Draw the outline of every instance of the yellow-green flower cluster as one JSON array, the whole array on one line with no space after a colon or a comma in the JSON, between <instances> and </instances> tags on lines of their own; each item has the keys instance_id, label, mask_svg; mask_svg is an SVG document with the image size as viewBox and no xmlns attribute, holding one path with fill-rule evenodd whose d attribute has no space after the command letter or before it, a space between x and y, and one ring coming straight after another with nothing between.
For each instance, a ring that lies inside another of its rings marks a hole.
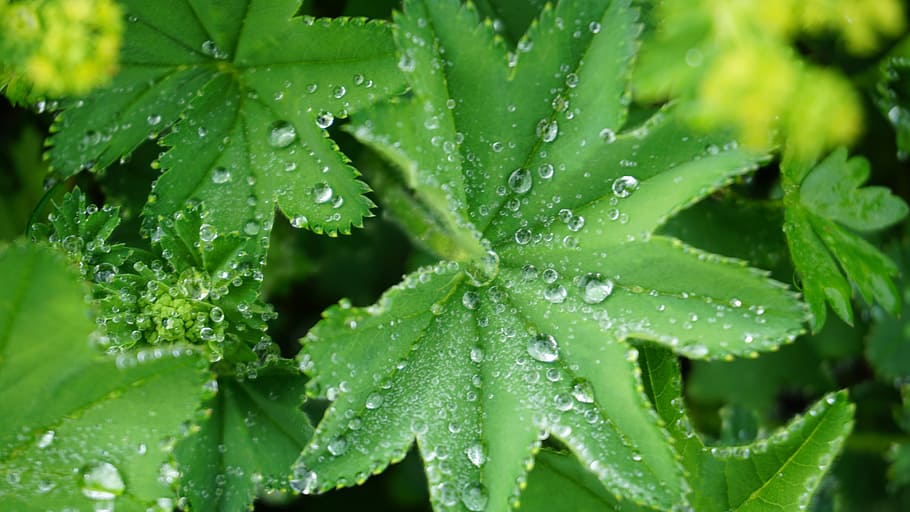
<instances>
[{"instance_id":1,"label":"yellow-green flower cluster","mask_svg":"<svg viewBox=\"0 0 910 512\"><path fill-rule=\"evenodd\" d=\"M47 96L56 97L85 94L93 88L108 82L117 69L123 26L121 8L112 0L32 0L16 1L0 0L0 84L10 81L25 81L32 90L31 96Z\"/></svg>"},{"instance_id":2,"label":"yellow-green flower cluster","mask_svg":"<svg viewBox=\"0 0 910 512\"><path fill-rule=\"evenodd\" d=\"M658 25L652 37L645 42L635 78L636 95L646 100L680 97L689 118L705 128L732 127L747 146L763 151L781 143L797 154L816 155L834 146L851 143L859 133L862 123L861 101L848 80L839 72L812 64L801 58L793 46L793 39L801 36L836 35L848 51L864 55L876 49L883 38L898 35L904 28L903 6L898 0L667 0L654 9Z\"/></svg>"}]
</instances>

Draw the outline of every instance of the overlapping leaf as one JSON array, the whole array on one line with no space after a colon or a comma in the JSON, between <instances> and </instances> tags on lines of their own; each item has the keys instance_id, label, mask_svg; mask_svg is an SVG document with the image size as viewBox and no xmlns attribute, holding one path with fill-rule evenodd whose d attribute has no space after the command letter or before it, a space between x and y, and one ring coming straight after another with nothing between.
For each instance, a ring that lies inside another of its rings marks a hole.
<instances>
[{"instance_id":1,"label":"overlapping leaf","mask_svg":"<svg viewBox=\"0 0 910 512\"><path fill-rule=\"evenodd\" d=\"M695 511L779 511L802 510L807 507L821 479L830 468L852 428L854 407L847 399L846 392L831 393L812 405L805 415L797 417L767 438L737 446L706 446L690 425L682 401L679 367L675 356L665 349L649 346L642 348L642 363L644 367L646 388L659 414L673 435L691 486L690 501Z\"/></svg>"},{"instance_id":2,"label":"overlapping leaf","mask_svg":"<svg viewBox=\"0 0 910 512\"><path fill-rule=\"evenodd\" d=\"M258 241L244 238L235 233L221 234L209 223L201 205L177 212L162 221L152 234L153 253L107 243L119 222L117 209L106 206L100 209L87 203L84 195L76 189L65 197L50 215L50 225L35 224L32 228L34 237L52 240L80 264L84 277L92 283L92 294L98 306L98 323L103 329L105 343L123 349L138 344L199 343L207 346L214 362L226 356L231 362L251 361L255 359L252 349L257 346L264 350L272 345L264 333L267 321L274 314L259 298L262 261L255 255Z\"/></svg>"},{"instance_id":3,"label":"overlapping leaf","mask_svg":"<svg viewBox=\"0 0 910 512\"><path fill-rule=\"evenodd\" d=\"M86 313L85 292L68 263L47 248L16 245L0 252L0 273L5 277L0 296L0 472L5 476L0 491L0 509L24 511L71 508L88 509L146 510L150 507L170 508L175 501L169 485L175 477L173 468L167 465L168 451L184 423L191 420L203 393L203 384L208 377L205 361L192 350L180 347L121 354L115 358L104 358L91 346L89 335L94 327Z\"/></svg>"},{"instance_id":4,"label":"overlapping leaf","mask_svg":"<svg viewBox=\"0 0 910 512\"><path fill-rule=\"evenodd\" d=\"M910 270L910 242L905 235L904 239L887 252L899 263L902 276L898 282L903 298L903 307L899 316L895 316L891 313L875 308L872 312L873 323L865 349L866 357L877 375L887 380L896 379L900 381L910 377L910 287L908 277Z\"/></svg>"},{"instance_id":5,"label":"overlapping leaf","mask_svg":"<svg viewBox=\"0 0 910 512\"><path fill-rule=\"evenodd\" d=\"M816 166L796 159L786 160L782 167L785 183L785 230L793 262L801 278L804 296L813 314L812 326L816 331L824 325L826 317L826 301L840 318L852 325L851 283L856 286L861 297L868 303L875 301L894 314L900 311L900 295L892 279L898 272L896 265L870 243L845 228L866 231L881 229L897 222L907 215L907 204L884 187L860 187L869 177L869 163L859 156L848 160L846 150L841 147Z\"/></svg>"},{"instance_id":6,"label":"overlapping leaf","mask_svg":"<svg viewBox=\"0 0 910 512\"><path fill-rule=\"evenodd\" d=\"M898 150L898 157L905 158L910 155L910 84L907 77L910 66L910 38L905 38L880 62L878 79L875 85L874 100L880 111L892 125L896 133L896 142Z\"/></svg>"},{"instance_id":7,"label":"overlapping leaf","mask_svg":"<svg viewBox=\"0 0 910 512\"><path fill-rule=\"evenodd\" d=\"M355 119L351 132L402 167L400 177L386 177L385 202L443 262L414 272L369 308L334 307L307 337L300 363L311 376L310 391L334 400L298 463L293 487L307 493L360 482L402 457L415 438L423 458L436 509L504 510L517 500L542 434L552 435L569 447L613 494L650 507L669 508L684 499L682 475L668 438L642 394L635 352L624 340L632 336L656 340L694 358L716 358L770 349L798 333L804 312L791 293L741 262L710 255L652 233L666 218L753 167L756 160L725 137L687 134L670 109L625 132L627 76L636 45L635 13L626 0L565 2L545 8L510 60L507 50L471 8L450 0L435 2L413 0L396 19L401 68L407 72L413 98L382 106Z\"/></svg>"},{"instance_id":8,"label":"overlapping leaf","mask_svg":"<svg viewBox=\"0 0 910 512\"><path fill-rule=\"evenodd\" d=\"M367 189L324 130L334 119L402 88L388 26L359 19L318 19L294 17L300 0L234 0L227 2L184 0L163 6L140 0L123 1L128 20L119 73L109 87L71 104L59 118L49 157L57 171L67 177L83 168L102 169L135 149L143 140L170 131L164 142L172 148L159 162L167 170L158 181L146 211L152 229L158 218L183 209L187 202L205 201L220 232L242 231L249 235L268 232L276 204L297 226L328 233L347 232L369 213L371 202L362 195Z\"/></svg>"},{"instance_id":9,"label":"overlapping leaf","mask_svg":"<svg viewBox=\"0 0 910 512\"><path fill-rule=\"evenodd\" d=\"M295 366L279 363L259 369L255 375L239 379L232 376L219 378L218 395L205 405L210 416L201 424L201 430L179 444L175 453L181 473L180 494L188 498L192 511L236 511L248 509L259 490L286 490L291 465L308 440L312 432L308 420L299 407L304 393L304 380Z\"/></svg>"}]
</instances>

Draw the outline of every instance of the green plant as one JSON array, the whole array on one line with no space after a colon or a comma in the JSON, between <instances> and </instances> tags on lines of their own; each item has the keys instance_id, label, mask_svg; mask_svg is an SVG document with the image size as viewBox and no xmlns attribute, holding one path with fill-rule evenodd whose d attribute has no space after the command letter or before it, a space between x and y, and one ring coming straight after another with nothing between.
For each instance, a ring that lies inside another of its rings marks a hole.
<instances>
[{"instance_id":1,"label":"green plant","mask_svg":"<svg viewBox=\"0 0 910 512\"><path fill-rule=\"evenodd\" d=\"M6 510L218 510L376 507L447 510L856 510L899 510L908 503L907 348L906 228L906 181L898 172L897 148L849 159L844 137L776 126L773 112L751 117L705 109L698 118L698 87L672 91L668 103L651 103L682 70L658 65L680 35L701 50L712 44L676 7L629 0L496 1L315 2L250 0L235 2L122 0L123 40L117 74L69 89L28 74L25 54L57 36L56 28L0 35L0 47L21 48L0 67L6 94L16 103L40 101L34 121L21 108L23 135L11 134L2 194L9 219L0 253L0 507ZM869 71L856 79L887 116L870 120L869 131L895 125L904 152L901 46L870 58ZM872 33L838 23L854 7L829 5L824 20L871 54L876 37L903 29L873 16L895 8L893 1L866 1ZM795 28L754 28L743 41L787 46ZM685 72L687 84L744 80L720 65L710 73ZM43 169L32 129L54 110ZM0 2L0 11L54 13L48 2ZM853 485L857 468L870 465L868 486ZM853 118L838 133L860 133ZM733 12L738 22L751 22L747 10ZM361 487L361 496L334 488Z\"/></svg>"}]
</instances>

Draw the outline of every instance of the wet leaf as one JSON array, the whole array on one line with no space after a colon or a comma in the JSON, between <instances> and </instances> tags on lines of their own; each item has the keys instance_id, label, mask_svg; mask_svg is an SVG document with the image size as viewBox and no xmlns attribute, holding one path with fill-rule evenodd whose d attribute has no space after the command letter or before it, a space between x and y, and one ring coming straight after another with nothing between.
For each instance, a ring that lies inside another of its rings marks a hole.
<instances>
[{"instance_id":1,"label":"wet leaf","mask_svg":"<svg viewBox=\"0 0 910 512\"><path fill-rule=\"evenodd\" d=\"M175 477L167 463L172 442L180 437L183 424L191 420L203 395L203 384L208 377L205 361L192 350L180 346L120 354L115 357L104 357L89 343L93 325L86 312L85 291L66 261L45 247L15 245L0 252L0 270L6 282L0 294L0 400L0 472L5 478L0 490L0 506L5 510L42 510L78 507L84 509L115 506L119 510L145 510L151 506L165 506L175 502L170 485Z\"/></svg>"},{"instance_id":2,"label":"wet leaf","mask_svg":"<svg viewBox=\"0 0 910 512\"><path fill-rule=\"evenodd\" d=\"M389 27L383 23L354 19L317 19L295 16L300 0L240 0L228 2L175 2L166 8L139 0L122 2L128 19L120 70L109 87L69 104L57 121L49 157L58 174L69 176L85 168L102 169L134 150L142 141L168 133L162 142L171 148L159 161L166 172L159 178L145 212L147 229L153 230L158 220L184 208L187 202L205 201L220 232L243 231L248 222L258 223L267 234L276 206L298 226L330 234L345 233L362 222L372 204L363 194L367 189L325 130L333 120L403 88L395 63Z\"/></svg>"},{"instance_id":3,"label":"wet leaf","mask_svg":"<svg viewBox=\"0 0 910 512\"><path fill-rule=\"evenodd\" d=\"M369 308L352 308L348 301L328 310L305 340L300 365L311 376L310 391L333 402L297 464L292 486L305 494L358 483L403 457L415 438L425 464L434 506L440 510L505 510L516 501L541 438L550 435L565 444L613 495L648 507L667 508L680 503L685 482L672 447L642 392L636 351L626 340L632 336L655 340L693 358L720 358L772 349L798 333L805 313L790 291L739 261L704 253L667 237L651 235L667 218L754 167L760 157L741 150L726 135L700 136L688 133L670 107L641 125L626 126L628 69L636 48L635 10L625 1L564 2L544 9L512 56L471 7L448 0L440 2L408 1L396 19L401 68L407 76L414 96L369 110L354 119L350 132L401 167L393 186L376 187L417 240L442 260L411 274Z\"/></svg>"}]
</instances>

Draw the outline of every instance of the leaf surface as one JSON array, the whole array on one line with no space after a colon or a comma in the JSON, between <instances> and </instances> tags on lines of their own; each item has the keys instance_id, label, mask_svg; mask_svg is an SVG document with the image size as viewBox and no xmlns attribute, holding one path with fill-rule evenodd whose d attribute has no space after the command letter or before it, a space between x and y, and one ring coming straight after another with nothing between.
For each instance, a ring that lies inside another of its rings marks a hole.
<instances>
[{"instance_id":1,"label":"leaf surface","mask_svg":"<svg viewBox=\"0 0 910 512\"><path fill-rule=\"evenodd\" d=\"M281 490L286 488L291 465L308 440L312 432L307 418L300 409L304 390L304 380L296 368L285 364L276 364L259 369L255 378L239 379L235 377L223 377L218 380L218 394L204 405L210 415L202 424L199 432L183 440L176 449L175 455L182 474L180 485L181 496L187 496L193 511L233 511L249 509L259 489Z\"/></svg>"},{"instance_id":2,"label":"leaf surface","mask_svg":"<svg viewBox=\"0 0 910 512\"><path fill-rule=\"evenodd\" d=\"M190 420L203 396L203 385L208 377L205 362L194 351L179 347L119 354L116 358L101 356L89 342L93 325L86 313L84 290L63 259L44 247L14 245L0 253L0 271L7 279L0 296L0 471L5 475L4 486L0 487L0 506L5 510L42 510L75 507L116 506L118 510L146 510L149 506L173 503L171 466L163 466L169 458L168 447L179 435L182 424ZM55 328L47 329L48 321L52 321Z\"/></svg>"},{"instance_id":3,"label":"leaf surface","mask_svg":"<svg viewBox=\"0 0 910 512\"><path fill-rule=\"evenodd\" d=\"M821 479L831 466L853 426L854 406L849 402L845 391L829 394L811 406L805 415L797 417L768 437L748 444L733 446L706 446L690 426L681 397L681 381L678 362L673 354L661 348L647 346L642 348L642 364L646 375L645 386L659 414L673 435L692 489L690 501L695 509L701 511L743 511L798 510L807 506Z\"/></svg>"},{"instance_id":4,"label":"leaf surface","mask_svg":"<svg viewBox=\"0 0 910 512\"><path fill-rule=\"evenodd\" d=\"M905 202L882 187L860 187L869 177L869 163L859 156L848 160L846 149L840 148L816 165L794 159L786 159L782 165L786 207L784 228L793 262L801 278L804 296L812 312L812 329L817 332L826 322L826 301L841 319L852 325L854 312L851 305L852 283L866 303L877 302L895 315L900 311L900 295L893 281L898 272L896 265L873 245L844 227L865 231L881 229L899 221L907 215L908 208Z\"/></svg>"},{"instance_id":5,"label":"leaf surface","mask_svg":"<svg viewBox=\"0 0 910 512\"><path fill-rule=\"evenodd\" d=\"M798 332L804 313L792 294L741 262L708 255L651 233L671 215L755 166L758 157L739 150L725 135L702 137L687 134L671 108L625 131L627 77L636 46L635 10L625 0L566 2L545 9L509 59L508 50L469 6L447 1L406 1L395 38L414 96L377 107L354 118L350 132L401 167L401 174L379 190L417 233L411 233L443 260L409 275L371 307L353 309L347 301L329 310L306 338L300 364L311 375L310 392L334 400L298 463L292 486L306 494L360 482L402 457L415 439L424 462L434 505L438 510L505 510L517 499L542 436L551 435L565 444L612 494L649 507L666 508L681 502L683 481L675 453L642 392L635 350L625 341L630 335L650 337L697 358L721 357L771 348Z\"/></svg>"},{"instance_id":6,"label":"leaf surface","mask_svg":"<svg viewBox=\"0 0 910 512\"><path fill-rule=\"evenodd\" d=\"M119 73L108 87L70 105L59 117L49 156L57 171L67 177L84 168L102 169L130 153L144 140L169 132L162 142L171 148L159 161L166 171L157 182L146 212L148 227L190 203L205 201L220 232L268 233L276 206L299 226L331 234L348 232L370 213L371 201L362 195L367 189L325 130L335 117L346 117L349 112L402 89L389 30L385 24L357 19L317 19L295 16L300 0L179 1L165 8L139 0L124 1L128 21Z\"/></svg>"}]
</instances>

